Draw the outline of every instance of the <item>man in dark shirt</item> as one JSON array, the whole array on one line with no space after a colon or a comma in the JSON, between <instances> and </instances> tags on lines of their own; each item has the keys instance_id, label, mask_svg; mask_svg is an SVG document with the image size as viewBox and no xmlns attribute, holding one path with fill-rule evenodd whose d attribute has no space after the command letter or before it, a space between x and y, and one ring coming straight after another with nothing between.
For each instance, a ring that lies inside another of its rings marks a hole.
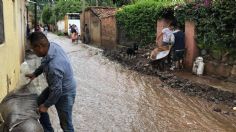
<instances>
[{"instance_id":1,"label":"man in dark shirt","mask_svg":"<svg viewBox=\"0 0 236 132\"><path fill-rule=\"evenodd\" d=\"M74 103L76 92L76 84L75 80L73 76L73 71L69 59L66 54L60 46L55 43L49 42L45 35L41 32L33 32L29 37L30 45L34 52L38 57L42 57L41 64L32 74L25 75L32 80L44 72L48 85L48 87L43 91L39 97L38 101L39 107L39 111L41 115L40 121L43 127L45 132L53 132L53 129L51 125L47 111L50 106L55 105L60 121L60 125L64 132L74 132L72 121L72 108Z\"/></svg>"},{"instance_id":2,"label":"man in dark shirt","mask_svg":"<svg viewBox=\"0 0 236 132\"><path fill-rule=\"evenodd\" d=\"M185 50L185 36L183 31L179 30L179 29L177 26L176 29L173 33L175 38L175 41L173 47L174 55L173 59L174 57L175 67L178 68L183 68L183 61Z\"/></svg>"}]
</instances>

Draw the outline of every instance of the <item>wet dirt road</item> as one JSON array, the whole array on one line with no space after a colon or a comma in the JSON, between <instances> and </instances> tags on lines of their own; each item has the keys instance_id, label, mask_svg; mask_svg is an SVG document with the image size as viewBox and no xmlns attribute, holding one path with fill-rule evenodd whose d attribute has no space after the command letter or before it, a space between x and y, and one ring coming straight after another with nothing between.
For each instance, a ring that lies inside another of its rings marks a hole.
<instances>
[{"instance_id":1,"label":"wet dirt road","mask_svg":"<svg viewBox=\"0 0 236 132\"><path fill-rule=\"evenodd\" d=\"M191 131L234 132L236 131L236 118L231 116L220 114L212 111L212 108L216 105L197 98L187 96L175 90L163 86L158 78L144 75L123 68L119 65L110 61L101 55L101 50L81 44L75 45L71 43L69 39L61 37L60 38L52 34L47 35L51 41L58 42L63 47L70 57L73 67L76 80L78 86L76 99L73 112L73 117L74 127L76 132L94 132L92 131L103 132L111 131L118 132L139 132L174 131L187 132ZM56 112L52 109L51 116L55 131L61 131L57 119Z\"/></svg>"}]
</instances>

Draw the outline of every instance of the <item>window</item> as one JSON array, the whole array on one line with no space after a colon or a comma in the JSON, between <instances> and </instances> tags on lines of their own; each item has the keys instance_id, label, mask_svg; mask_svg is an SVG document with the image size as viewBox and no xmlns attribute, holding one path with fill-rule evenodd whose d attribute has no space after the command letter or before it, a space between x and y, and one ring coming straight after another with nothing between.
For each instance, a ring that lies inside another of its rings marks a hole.
<instances>
[{"instance_id":1,"label":"window","mask_svg":"<svg viewBox=\"0 0 236 132\"><path fill-rule=\"evenodd\" d=\"M5 40L4 29L4 25L3 12L3 5L2 0L0 0L0 44L2 44Z\"/></svg>"}]
</instances>

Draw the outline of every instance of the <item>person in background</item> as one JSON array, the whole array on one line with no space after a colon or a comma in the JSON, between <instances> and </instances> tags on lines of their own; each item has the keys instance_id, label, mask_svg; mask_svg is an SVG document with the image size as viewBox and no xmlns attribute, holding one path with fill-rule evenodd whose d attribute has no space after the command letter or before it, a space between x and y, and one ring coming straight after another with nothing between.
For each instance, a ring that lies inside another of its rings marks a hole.
<instances>
[{"instance_id":1,"label":"person in background","mask_svg":"<svg viewBox=\"0 0 236 132\"><path fill-rule=\"evenodd\" d=\"M172 43L171 40L172 34L173 36L174 25L172 24L175 24L171 21L172 22L169 22L168 26L162 30L161 34L158 35L157 40L157 41L161 39L162 37L162 42L161 46L160 46L156 48L151 52L151 56L150 57L151 59L155 59L157 54L161 51L170 50L170 47Z\"/></svg>"},{"instance_id":2,"label":"person in background","mask_svg":"<svg viewBox=\"0 0 236 132\"><path fill-rule=\"evenodd\" d=\"M175 27L175 31L173 33L175 37L175 41L173 47L173 53L174 51L173 58L174 64L171 68L171 70L174 70L175 68L180 69L184 68L183 67L183 62L185 50L185 35L183 31L181 31L177 25L176 23Z\"/></svg>"},{"instance_id":3,"label":"person in background","mask_svg":"<svg viewBox=\"0 0 236 132\"><path fill-rule=\"evenodd\" d=\"M78 27L75 25L74 24L74 29L75 29L78 34L79 32Z\"/></svg>"},{"instance_id":4,"label":"person in background","mask_svg":"<svg viewBox=\"0 0 236 132\"><path fill-rule=\"evenodd\" d=\"M28 23L26 28L27 38L29 37L30 33L30 28Z\"/></svg>"},{"instance_id":5,"label":"person in background","mask_svg":"<svg viewBox=\"0 0 236 132\"><path fill-rule=\"evenodd\" d=\"M42 24L40 24L39 27L41 32L45 31L44 30L42 26Z\"/></svg>"},{"instance_id":6,"label":"person in background","mask_svg":"<svg viewBox=\"0 0 236 132\"><path fill-rule=\"evenodd\" d=\"M171 38L173 34L174 28L174 23L172 20L169 25L165 28L162 30L161 34L159 34L159 37L158 35L157 40L160 40L162 36L162 43L161 47L165 47L171 45L172 41L171 43Z\"/></svg>"},{"instance_id":7,"label":"person in background","mask_svg":"<svg viewBox=\"0 0 236 132\"><path fill-rule=\"evenodd\" d=\"M85 34L84 37L85 37L84 42L85 44L89 44L90 42L90 36L89 29L87 24L85 24L84 29Z\"/></svg>"},{"instance_id":8,"label":"person in background","mask_svg":"<svg viewBox=\"0 0 236 132\"><path fill-rule=\"evenodd\" d=\"M42 31L40 27L40 25L37 25L35 29L35 32L41 32Z\"/></svg>"},{"instance_id":9,"label":"person in background","mask_svg":"<svg viewBox=\"0 0 236 132\"><path fill-rule=\"evenodd\" d=\"M44 29L43 33L46 35L44 36L47 36L48 30L48 25L44 25L43 31Z\"/></svg>"},{"instance_id":10,"label":"person in background","mask_svg":"<svg viewBox=\"0 0 236 132\"><path fill-rule=\"evenodd\" d=\"M75 42L78 43L78 34L76 29L76 25L73 24L72 26L71 33L71 38L73 44Z\"/></svg>"},{"instance_id":11,"label":"person in background","mask_svg":"<svg viewBox=\"0 0 236 132\"><path fill-rule=\"evenodd\" d=\"M44 72L48 86L41 94L38 99L38 103L39 107L38 109L41 115L40 118L40 122L44 128L44 132L52 132L54 131L49 120L49 116L47 112L49 107L55 105L59 118L61 127L64 132L74 132L72 121L72 110L76 94L76 84L73 73L73 70L68 57L65 52L58 44L48 41L47 37L41 32L34 32L28 37L30 44L31 48L38 57L42 57L41 64L33 73L24 75L31 80L33 80Z\"/></svg>"},{"instance_id":12,"label":"person in background","mask_svg":"<svg viewBox=\"0 0 236 132\"><path fill-rule=\"evenodd\" d=\"M71 32L72 28L72 26L73 25L69 24L69 34L68 34L70 37L72 30Z\"/></svg>"}]
</instances>

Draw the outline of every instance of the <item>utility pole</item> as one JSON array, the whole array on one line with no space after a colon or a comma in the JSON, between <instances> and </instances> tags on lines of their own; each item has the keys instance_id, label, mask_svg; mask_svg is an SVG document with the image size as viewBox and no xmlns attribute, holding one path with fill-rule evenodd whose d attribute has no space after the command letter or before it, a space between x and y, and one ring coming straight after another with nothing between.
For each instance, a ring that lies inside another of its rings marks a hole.
<instances>
[{"instance_id":1,"label":"utility pole","mask_svg":"<svg viewBox=\"0 0 236 132\"><path fill-rule=\"evenodd\" d=\"M57 25L56 13L57 12L53 11L54 23L55 27L54 31L57 30L58 30ZM53 9L56 5L57 4L53 1L55 0L51 0L51 6ZM47 22L47 24L48 24L48 23Z\"/></svg>"},{"instance_id":2,"label":"utility pole","mask_svg":"<svg viewBox=\"0 0 236 132\"><path fill-rule=\"evenodd\" d=\"M85 23L85 0L82 0L82 7L83 19L83 26Z\"/></svg>"},{"instance_id":3,"label":"utility pole","mask_svg":"<svg viewBox=\"0 0 236 132\"><path fill-rule=\"evenodd\" d=\"M98 6L98 0L96 0L96 6Z\"/></svg>"},{"instance_id":4,"label":"utility pole","mask_svg":"<svg viewBox=\"0 0 236 132\"><path fill-rule=\"evenodd\" d=\"M35 17L34 20L35 18L34 28L36 32L37 24L37 3L35 2L34 4L35 8L34 13L35 11Z\"/></svg>"},{"instance_id":5,"label":"utility pole","mask_svg":"<svg viewBox=\"0 0 236 132\"><path fill-rule=\"evenodd\" d=\"M27 25L28 27L29 21L28 17L29 15L28 16L29 12L28 14L29 10L28 8L30 7L26 6L26 15Z\"/></svg>"},{"instance_id":6,"label":"utility pole","mask_svg":"<svg viewBox=\"0 0 236 132\"><path fill-rule=\"evenodd\" d=\"M35 18L34 27L35 31L36 31L37 23L37 5L36 0L33 1L27 0L27 2L35 4L34 5L35 10L34 8L35 15L34 20Z\"/></svg>"},{"instance_id":7,"label":"utility pole","mask_svg":"<svg viewBox=\"0 0 236 132\"><path fill-rule=\"evenodd\" d=\"M84 42L85 30L84 31L85 21L85 0L82 0L83 4L82 2L82 9L83 21L81 31L81 37L82 39L81 38L82 42ZM80 18L80 20L81 20L81 19Z\"/></svg>"}]
</instances>

